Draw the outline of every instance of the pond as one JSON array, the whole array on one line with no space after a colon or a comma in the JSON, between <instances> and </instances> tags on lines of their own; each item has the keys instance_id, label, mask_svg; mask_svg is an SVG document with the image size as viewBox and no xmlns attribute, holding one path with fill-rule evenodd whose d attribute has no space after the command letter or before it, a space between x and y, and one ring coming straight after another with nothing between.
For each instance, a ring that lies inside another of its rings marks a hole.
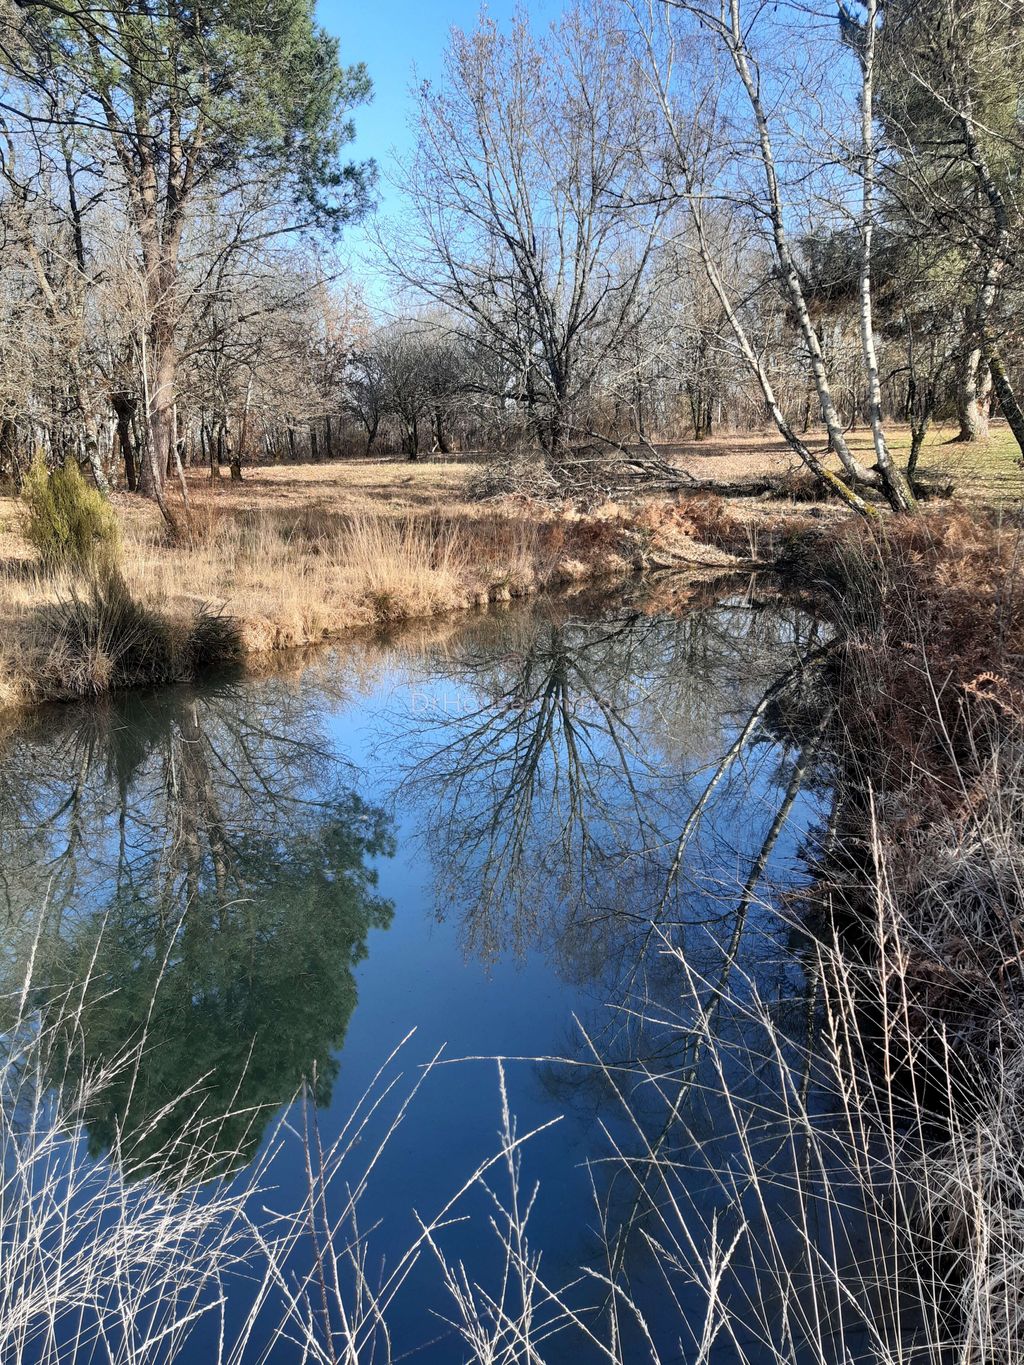
<instances>
[{"instance_id":1,"label":"pond","mask_svg":"<svg viewBox=\"0 0 1024 1365\"><path fill-rule=\"evenodd\" d=\"M577 596L365 639L266 677L225 680L37 713L5 737L0 796L6 999L18 999L30 960L35 1018L74 1002L75 1038L60 1050L63 1084L133 1054L88 1100L82 1140L93 1163L124 1162L133 1181L160 1180L202 1151L207 1173L259 1171L254 1218L299 1208L325 1171L331 1177L311 1221L339 1255L325 1274L312 1242L290 1246L287 1269L323 1339L344 1331L330 1290L337 1263L344 1297L377 1285L389 1336L367 1313L366 1341L377 1333L376 1359L467 1360L466 1301L504 1344L493 1360L605 1361L612 1337L623 1359L695 1360L708 1294L664 1251L666 1184L657 1162L672 1164L671 1200L688 1199L707 1236L716 1212L729 1221L731 1164L741 1141L763 1145L765 1168L786 1164L775 1073L756 1060L778 1045L801 1057L816 1009L797 916L785 908L828 817L829 794L813 738L778 702L782 686L823 643L823 626L798 608L748 589L724 597L637 589L628 597ZM268 1290L245 1358L352 1360L331 1343L315 1355L294 1323L282 1334L279 1290ZM223 1311L195 1321L177 1359L213 1360L219 1336L234 1340L256 1297L256 1274L231 1284ZM524 1305L509 1245L536 1278L529 1351L515 1344ZM760 1358L758 1344L721 1338L709 1358ZM763 1118L741 1138L734 1111L739 1097ZM705 1052L709 1035L719 1042L709 1085ZM739 1293L755 1271L733 1266ZM764 1050L761 1018L779 1030ZM778 1255L788 1255L782 1207Z\"/></svg>"}]
</instances>

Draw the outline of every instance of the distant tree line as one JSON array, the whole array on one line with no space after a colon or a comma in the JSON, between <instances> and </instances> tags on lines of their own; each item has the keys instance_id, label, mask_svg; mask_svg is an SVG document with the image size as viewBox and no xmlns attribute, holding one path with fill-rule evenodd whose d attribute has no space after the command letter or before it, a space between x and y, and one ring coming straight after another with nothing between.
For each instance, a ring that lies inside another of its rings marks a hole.
<instances>
[{"instance_id":1,"label":"distant tree line","mask_svg":"<svg viewBox=\"0 0 1024 1365\"><path fill-rule=\"evenodd\" d=\"M1024 449L1021 225L1024 190L1024 36L1006 0L840 0L835 16L814 20L803 6L639 0L579 0L540 32L523 13L505 28L485 17L472 33L453 32L441 80L418 91L416 150L401 169L405 210L373 228L381 276L392 289L386 318L375 316L330 249L330 233L367 212L375 168L340 160L370 82L363 68L339 66L337 46L314 22L310 0L273 0L258 13L242 0L199 11L173 3L52 6L27 0L4 11L0 44L5 86L0 104L0 475L17 481L38 448L54 462L76 457L102 490L114 483L156 497L191 463L240 475L246 462L533 448L552 464L588 443L633 452L774 424L803 464L856 507L870 490L904 512L912 509L920 448L932 421L955 422L959 441L984 440L991 416L1001 413ZM885 427L896 420L912 427L910 458L893 456ZM871 433L871 459L855 455L847 434L859 426Z\"/></svg>"}]
</instances>

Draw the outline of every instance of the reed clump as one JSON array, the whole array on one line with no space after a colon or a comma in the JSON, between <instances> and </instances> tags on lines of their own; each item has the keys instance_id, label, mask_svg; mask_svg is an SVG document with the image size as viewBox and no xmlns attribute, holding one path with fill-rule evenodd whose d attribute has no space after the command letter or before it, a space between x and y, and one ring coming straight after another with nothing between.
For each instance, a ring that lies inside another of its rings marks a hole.
<instances>
[{"instance_id":1,"label":"reed clump","mask_svg":"<svg viewBox=\"0 0 1024 1365\"><path fill-rule=\"evenodd\" d=\"M133 597L120 573L114 572L91 577L82 585L73 583L57 604L47 610L45 621L49 650L40 675L44 694L56 698L80 698L128 688L190 681L203 672L241 661L241 638L235 622L199 604L189 617L168 618Z\"/></svg>"},{"instance_id":2,"label":"reed clump","mask_svg":"<svg viewBox=\"0 0 1024 1365\"><path fill-rule=\"evenodd\" d=\"M19 660L28 693L55 698L93 697L112 690L190 680L204 670L237 662L241 654L241 637L235 622L201 603L173 615L147 603L129 585L124 572L125 553L114 507L95 489L88 486L74 462L50 470L39 455L26 477L22 491L25 539L39 557L40 574L53 596L33 613L28 632L28 658Z\"/></svg>"}]
</instances>

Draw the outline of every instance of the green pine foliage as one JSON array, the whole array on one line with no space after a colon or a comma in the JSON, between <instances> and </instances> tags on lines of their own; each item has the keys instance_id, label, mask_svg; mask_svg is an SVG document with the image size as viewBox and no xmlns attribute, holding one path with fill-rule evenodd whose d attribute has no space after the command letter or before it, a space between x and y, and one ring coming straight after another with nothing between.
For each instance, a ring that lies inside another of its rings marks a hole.
<instances>
[{"instance_id":1,"label":"green pine foliage","mask_svg":"<svg viewBox=\"0 0 1024 1365\"><path fill-rule=\"evenodd\" d=\"M24 480L21 494L25 509L24 533L49 571L72 570L90 577L108 577L116 568L120 551L120 537L114 510L100 493L86 483L77 464L71 462L52 470L48 468L43 455L38 453Z\"/></svg>"}]
</instances>

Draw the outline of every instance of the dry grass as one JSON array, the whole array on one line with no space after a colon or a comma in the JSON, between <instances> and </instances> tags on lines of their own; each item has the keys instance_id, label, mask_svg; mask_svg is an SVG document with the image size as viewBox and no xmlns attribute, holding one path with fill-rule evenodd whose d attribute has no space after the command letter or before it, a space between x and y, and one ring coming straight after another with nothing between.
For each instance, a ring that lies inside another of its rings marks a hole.
<instances>
[{"instance_id":1,"label":"dry grass","mask_svg":"<svg viewBox=\"0 0 1024 1365\"><path fill-rule=\"evenodd\" d=\"M170 538L155 508L127 495L114 495L122 533L121 576L135 604L167 621L170 631L190 637L197 622L229 618L242 658L255 658L270 651L316 644L353 629L460 610L606 575L622 575L645 567L654 555L659 566L690 563L730 565L730 555L695 545L682 526L649 520L611 504L590 515L510 499L482 508L462 496L472 465L356 462L260 470L239 484L192 477L189 516L178 506L179 535ZM72 577L44 573L21 533L21 508L13 497L0 500L0 706L37 698L103 690L103 659L83 670L80 661L55 656L54 618L76 592Z\"/></svg>"},{"instance_id":2,"label":"dry grass","mask_svg":"<svg viewBox=\"0 0 1024 1365\"><path fill-rule=\"evenodd\" d=\"M731 482L770 474L793 483L790 503L760 498L636 499L628 507L608 504L586 514L510 497L483 506L469 497L480 461L439 462L367 461L257 469L238 482L191 474L191 516L178 512L182 533L172 542L154 508L127 495L114 495L122 537L121 573L133 599L187 637L200 616L230 618L243 656L251 660L273 650L316 644L355 628L463 609L610 574L678 565L729 568L737 559L771 562L815 522L831 527L845 518L841 508L802 494L798 467L778 436L753 432L667 448L666 453L696 478ZM22 513L16 498L0 498L0 707L60 693L61 660L54 659L53 608L68 601L75 584L67 574L44 574L21 533ZM955 482L968 499L997 505L1016 495L1021 476L1007 431L996 426L989 444L975 448L948 444L953 432L937 428L926 443L920 468L925 479ZM88 672L85 691L102 685L102 660ZM868 433L851 433L851 445L868 457ZM898 453L909 443L909 433L897 427L890 435Z\"/></svg>"},{"instance_id":3,"label":"dry grass","mask_svg":"<svg viewBox=\"0 0 1024 1365\"><path fill-rule=\"evenodd\" d=\"M919 1365L957 1360L1018 1365L1024 1358L1024 1043L1024 610L1017 589L1021 537L994 517L960 511L872 530L853 522L839 542L819 536L808 570L819 591L830 587L839 635L823 657L811 705L830 741L824 775L836 791L836 806L818 845L817 881L791 905L819 1027L806 1047L786 1032L786 1014L728 959L720 981L697 973L689 954L665 931L664 946L681 983L678 1025L693 1067L641 1070L644 1091L664 1096L665 1118L653 1143L639 1121L629 1130L636 1079L626 1068L602 1067L622 1106L627 1136L615 1142L624 1180L633 1180L645 1219L640 1229L691 1334L687 1359L781 1365ZM665 1007L641 998L634 1011L657 1026L665 1020ZM718 1200L691 1181L693 1167L706 1172ZM693 1288L703 1298L703 1313L690 1306ZM725 1012L734 1022L724 1037L718 1021Z\"/></svg>"},{"instance_id":4,"label":"dry grass","mask_svg":"<svg viewBox=\"0 0 1024 1365\"><path fill-rule=\"evenodd\" d=\"M997 515L948 509L873 529L850 522L839 536L818 536L795 548L795 562L841 630L845 647L834 655L835 686L850 750L863 762L876 789L912 791L917 816L943 814L960 794L964 769L982 772L996 735L1016 725L1024 709L1024 596L1018 588L1024 537L1019 527Z\"/></svg>"},{"instance_id":5,"label":"dry grass","mask_svg":"<svg viewBox=\"0 0 1024 1365\"><path fill-rule=\"evenodd\" d=\"M825 945L820 975L835 995L836 1036L848 1039L833 1069L866 1118L870 1161L857 1185L882 1190L877 1226L893 1214L889 1245L903 1245L918 1282L910 1290L927 1339L913 1349L886 1345L885 1359L1024 1360L1024 1027L1024 819L1024 602L1018 589L1022 534L995 512L969 514L962 510L941 512L874 531L852 524L836 542L817 544L808 569L818 589L830 588L840 636L822 675L835 721L831 742L837 803L814 897L836 936Z\"/></svg>"},{"instance_id":6,"label":"dry grass","mask_svg":"<svg viewBox=\"0 0 1024 1365\"><path fill-rule=\"evenodd\" d=\"M967 445L955 443L956 427L938 424L929 431L921 452L918 477L926 483L941 485L952 481L957 495L970 501L1000 504L1020 498L1024 483L1017 446L1005 423L995 421L988 442ZM727 433L697 442L677 443L663 448L667 456L699 479L733 482L767 476L800 476L804 467L774 429L761 432ZM850 449L867 465L875 463L870 430L865 427L847 433ZM893 455L903 464L910 449L910 430L906 425L890 424L886 432ZM835 456L825 456L826 442L820 433L811 433L811 442L829 467L839 471L840 465Z\"/></svg>"}]
</instances>

